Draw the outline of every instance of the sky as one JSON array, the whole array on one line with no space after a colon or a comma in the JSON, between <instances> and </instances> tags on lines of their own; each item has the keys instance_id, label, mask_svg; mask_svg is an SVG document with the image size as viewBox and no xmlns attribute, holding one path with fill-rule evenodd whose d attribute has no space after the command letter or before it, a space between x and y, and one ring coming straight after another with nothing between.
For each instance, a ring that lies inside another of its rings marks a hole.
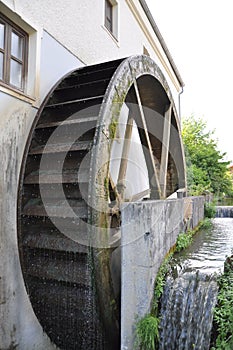
<instances>
[{"instance_id":1,"label":"sky","mask_svg":"<svg viewBox=\"0 0 233 350\"><path fill-rule=\"evenodd\" d=\"M164 39L185 84L184 91L181 97L181 113L182 117L187 117L193 115L197 118L203 118L207 123L207 131L215 130L215 137L218 142L218 148L222 153L227 152L225 159L233 162L233 110L232 106L233 98L233 1L231 0L147 0L148 5L158 27Z\"/></svg>"}]
</instances>

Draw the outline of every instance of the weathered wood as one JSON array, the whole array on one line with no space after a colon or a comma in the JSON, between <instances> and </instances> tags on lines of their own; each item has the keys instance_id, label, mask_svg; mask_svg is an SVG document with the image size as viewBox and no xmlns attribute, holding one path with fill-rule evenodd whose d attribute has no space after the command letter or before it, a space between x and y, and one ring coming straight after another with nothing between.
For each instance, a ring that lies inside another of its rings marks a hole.
<instances>
[{"instance_id":1,"label":"weathered wood","mask_svg":"<svg viewBox=\"0 0 233 350\"><path fill-rule=\"evenodd\" d=\"M75 125L83 123L87 123L96 122L98 119L98 117L96 116L92 117L80 118L73 119L69 119L71 118L65 120L49 122L48 123L44 123L37 125L36 129L48 128L53 127L60 126L71 125L75 124Z\"/></svg>"},{"instance_id":2,"label":"weathered wood","mask_svg":"<svg viewBox=\"0 0 233 350\"><path fill-rule=\"evenodd\" d=\"M79 171L71 170L62 170L61 173L57 173L53 171L42 171L34 172L28 175L24 180L24 184L49 184L70 183L87 183L89 180L89 169L82 169L82 167Z\"/></svg>"},{"instance_id":3,"label":"weathered wood","mask_svg":"<svg viewBox=\"0 0 233 350\"><path fill-rule=\"evenodd\" d=\"M46 108L54 108L52 107L62 106L60 107L67 105L74 104L82 102L86 102L92 100L100 99L101 97L101 99L105 96L103 95L99 95L97 96L93 96L93 97L77 99L63 102L57 103L46 105L45 109Z\"/></svg>"},{"instance_id":4,"label":"weathered wood","mask_svg":"<svg viewBox=\"0 0 233 350\"><path fill-rule=\"evenodd\" d=\"M31 232L24 234L23 239L23 244L25 247L52 250L65 252L69 253L70 252L76 253L87 254L88 250L87 246L79 244L54 229L50 234L44 228L40 228L39 232Z\"/></svg>"},{"instance_id":5,"label":"weathered wood","mask_svg":"<svg viewBox=\"0 0 233 350\"><path fill-rule=\"evenodd\" d=\"M29 275L40 278L59 281L62 282L75 283L80 285L81 284L89 286L92 284L87 274L85 273L87 262L83 261L76 261L69 258L67 253L67 259L55 259L45 255L41 256L37 255L29 254L27 268L25 272ZM27 259L27 255L25 258Z\"/></svg>"},{"instance_id":6,"label":"weathered wood","mask_svg":"<svg viewBox=\"0 0 233 350\"><path fill-rule=\"evenodd\" d=\"M120 165L117 182L117 189L122 199L124 198L125 180L128 162L128 158L130 149L132 132L133 128L133 121L134 121L133 117L129 114L127 122L126 127L124 138L121 160Z\"/></svg>"},{"instance_id":7,"label":"weathered wood","mask_svg":"<svg viewBox=\"0 0 233 350\"><path fill-rule=\"evenodd\" d=\"M79 151L86 150L86 151L90 150L90 149L92 145L92 141L80 141L72 144L68 143L69 144L64 143L58 144L48 144L45 146L41 146L30 149L29 154L32 155L40 154L45 153L45 154L50 153L68 152L75 151Z\"/></svg>"},{"instance_id":8,"label":"weathered wood","mask_svg":"<svg viewBox=\"0 0 233 350\"><path fill-rule=\"evenodd\" d=\"M65 201L58 201L54 200L54 202L50 203L51 202L46 203L46 210L43 204L39 201L34 199L29 201L23 210L23 215L34 216L50 217L71 218L75 217L86 218L87 216L87 207L85 201L77 201L73 200Z\"/></svg>"},{"instance_id":9,"label":"weathered wood","mask_svg":"<svg viewBox=\"0 0 233 350\"><path fill-rule=\"evenodd\" d=\"M160 165L160 175L159 180L161 188L161 193L163 198L166 198L166 194L167 176L168 160L169 150L170 138L171 122L171 118L172 104L170 104L167 109L165 113L164 120L163 134L162 143L161 162Z\"/></svg>"}]
</instances>

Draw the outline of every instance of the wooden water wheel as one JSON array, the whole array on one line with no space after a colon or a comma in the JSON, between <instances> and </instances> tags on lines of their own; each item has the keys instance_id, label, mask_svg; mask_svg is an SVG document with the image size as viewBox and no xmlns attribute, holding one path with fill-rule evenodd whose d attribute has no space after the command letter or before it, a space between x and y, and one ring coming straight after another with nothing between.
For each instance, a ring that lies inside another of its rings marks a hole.
<instances>
[{"instance_id":1,"label":"wooden water wheel","mask_svg":"<svg viewBox=\"0 0 233 350\"><path fill-rule=\"evenodd\" d=\"M121 243L121 203L142 200L167 198L178 189L185 187L184 161L178 120L169 88L161 72L153 60L146 56L135 56L129 58L81 68L71 73L58 82L43 103L37 115L26 149L21 174L21 183L19 192L18 219L19 245L22 270L27 291L34 311L45 332L60 349L120 349L120 284L121 266L120 255Z\"/></svg>"}]
</instances>

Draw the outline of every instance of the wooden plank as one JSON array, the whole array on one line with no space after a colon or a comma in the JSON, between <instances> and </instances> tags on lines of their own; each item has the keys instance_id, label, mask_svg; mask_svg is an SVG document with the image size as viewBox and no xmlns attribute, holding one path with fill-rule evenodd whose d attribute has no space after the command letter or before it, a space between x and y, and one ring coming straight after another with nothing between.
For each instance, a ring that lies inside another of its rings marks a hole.
<instances>
[{"instance_id":1,"label":"wooden plank","mask_svg":"<svg viewBox=\"0 0 233 350\"><path fill-rule=\"evenodd\" d=\"M78 79L77 79L77 83L71 85L63 86L58 86L58 88L56 88L55 92L60 91L72 89L78 89L84 87L90 86L102 83L109 82L110 79L108 78L103 78L105 79L93 80L86 82L81 82L80 84ZM75 77L77 78L79 77Z\"/></svg>"},{"instance_id":2,"label":"wooden plank","mask_svg":"<svg viewBox=\"0 0 233 350\"><path fill-rule=\"evenodd\" d=\"M97 122L98 118L99 117L95 116L93 117L82 118L70 119L68 117L68 119L60 121L56 121L40 124L36 126L36 129L47 128L59 126L64 126L71 125L75 124L75 125L83 123L86 123Z\"/></svg>"},{"instance_id":3,"label":"wooden plank","mask_svg":"<svg viewBox=\"0 0 233 350\"><path fill-rule=\"evenodd\" d=\"M54 200L53 204L52 202L45 203L46 205L46 210L43 204L38 200L34 200L34 199L29 201L23 210L23 215L31 216L48 217L70 218L74 218L78 217L83 218L87 218L87 207L85 201L78 201L74 200L64 201Z\"/></svg>"},{"instance_id":4,"label":"wooden plank","mask_svg":"<svg viewBox=\"0 0 233 350\"><path fill-rule=\"evenodd\" d=\"M86 286L90 286L91 282L89 276L85 272L87 268L87 262L83 261L77 261L70 259L54 259L54 257L29 254L28 257L29 260L27 264L24 265L27 267L25 272L29 275L40 278L51 280L55 280L61 282L75 283L80 285L81 284ZM69 254L66 255L69 257Z\"/></svg>"},{"instance_id":5,"label":"wooden plank","mask_svg":"<svg viewBox=\"0 0 233 350\"><path fill-rule=\"evenodd\" d=\"M70 152L75 151L85 151L90 149L92 145L92 141L80 141L72 144L68 143L69 144L64 143L58 144L48 144L30 149L29 154L32 155L40 154L45 153L45 154L50 153Z\"/></svg>"},{"instance_id":6,"label":"wooden plank","mask_svg":"<svg viewBox=\"0 0 233 350\"><path fill-rule=\"evenodd\" d=\"M88 247L77 243L54 229L53 231L49 233L47 231L43 232L43 229L40 227L39 233L31 232L24 234L23 239L23 245L30 248L35 248L52 250L65 252L70 253L68 252L87 254L88 252Z\"/></svg>"},{"instance_id":7,"label":"wooden plank","mask_svg":"<svg viewBox=\"0 0 233 350\"><path fill-rule=\"evenodd\" d=\"M99 99L104 97L104 95L97 95L99 96L95 96L86 98L76 99L69 101L62 102L58 103L50 104L51 105L46 105L45 108L51 108L59 106L63 106L67 105L74 104L82 102L86 102L92 100Z\"/></svg>"},{"instance_id":8,"label":"wooden plank","mask_svg":"<svg viewBox=\"0 0 233 350\"><path fill-rule=\"evenodd\" d=\"M89 181L89 169L85 169L77 170L62 170L61 173L57 173L53 171L42 171L38 172L30 174L24 179L24 184L49 184L70 183L88 183Z\"/></svg>"}]
</instances>

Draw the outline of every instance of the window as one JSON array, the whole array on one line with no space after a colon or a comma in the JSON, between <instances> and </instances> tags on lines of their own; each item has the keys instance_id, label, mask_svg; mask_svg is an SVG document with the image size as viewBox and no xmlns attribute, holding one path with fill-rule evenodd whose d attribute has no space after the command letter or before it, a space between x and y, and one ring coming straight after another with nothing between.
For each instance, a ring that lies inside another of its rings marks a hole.
<instances>
[{"instance_id":1,"label":"window","mask_svg":"<svg viewBox=\"0 0 233 350\"><path fill-rule=\"evenodd\" d=\"M113 6L110 2L109 0L105 0L105 25L107 29L111 32L113 32Z\"/></svg>"},{"instance_id":2,"label":"window","mask_svg":"<svg viewBox=\"0 0 233 350\"><path fill-rule=\"evenodd\" d=\"M24 90L26 71L27 55L27 51L28 37L26 33L15 25L10 21L4 17L0 15L0 82L4 83L13 87L20 90Z\"/></svg>"},{"instance_id":3,"label":"window","mask_svg":"<svg viewBox=\"0 0 233 350\"><path fill-rule=\"evenodd\" d=\"M116 1L114 0L105 0L105 26L110 33L112 34L115 39L117 39L118 25L118 5Z\"/></svg>"}]
</instances>

